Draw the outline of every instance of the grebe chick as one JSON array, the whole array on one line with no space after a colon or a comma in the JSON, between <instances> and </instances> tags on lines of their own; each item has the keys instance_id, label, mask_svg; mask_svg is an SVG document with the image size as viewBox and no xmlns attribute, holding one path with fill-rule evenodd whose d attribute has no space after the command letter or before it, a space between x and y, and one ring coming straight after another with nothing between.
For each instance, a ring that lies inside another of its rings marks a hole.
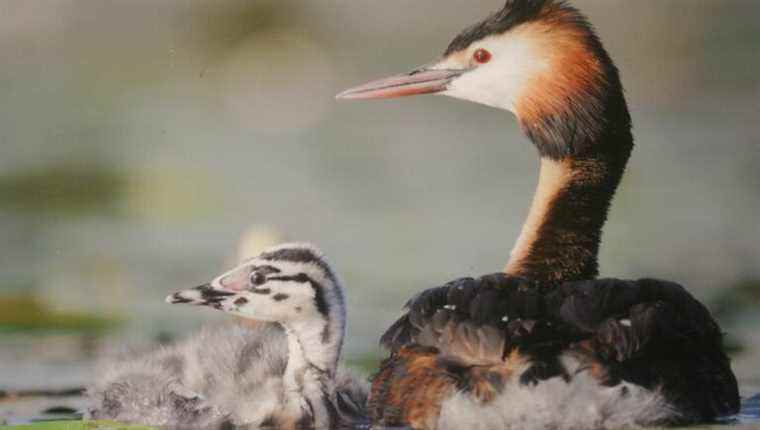
<instances>
[{"instance_id":1,"label":"grebe chick","mask_svg":"<svg viewBox=\"0 0 760 430\"><path fill-rule=\"evenodd\" d=\"M507 0L504 7L457 35L439 59L412 72L383 79L342 92L338 99L379 99L424 94L439 94L483 104L512 112L540 155L539 183L528 216L495 289L483 288L483 281L454 303L446 302L449 288L431 290L411 302L411 311L392 326L383 338L393 353L373 381L370 412L374 421L386 425L410 424L416 428L432 428L452 422L442 404L462 390L489 395L476 398L495 415L519 428L542 427L539 421L515 421L506 413L511 384L536 383L536 392L551 393L544 384L569 374L565 361L568 356L587 364L601 394L608 384L627 383L655 393L659 391L674 411L661 421L701 422L736 413L740 407L737 382L722 346L722 332L707 310L680 286L669 282L647 280L635 281L597 280L599 248L607 213L634 146L629 113L618 70L584 15L564 0ZM472 308L510 320L484 331L472 324L487 317ZM475 422L486 413L480 408L458 408ZM535 369L529 378L520 377L523 364ZM513 315L513 308L529 307L528 316ZM600 398L588 400L589 408L599 408ZM506 287L512 283L521 285L519 294ZM643 424L659 415L643 413ZM552 289L567 292L567 296L550 294ZM558 412L558 428L567 425ZM591 421L584 428L605 427ZM447 318L453 309L459 312L454 320ZM476 374L485 367L500 370ZM558 309L549 298L560 301Z\"/></svg>"},{"instance_id":2,"label":"grebe chick","mask_svg":"<svg viewBox=\"0 0 760 430\"><path fill-rule=\"evenodd\" d=\"M327 428L360 422L365 417L366 385L339 366L346 321L344 294L339 280L320 252L313 245L287 244L271 248L202 286L178 292L167 297L168 303L207 306L241 317L270 323L252 328L237 324L204 331L182 344L161 350L137 360L126 360L104 375L105 379L90 390L93 401L91 416L153 425L206 427L229 424L283 428Z\"/></svg>"}]
</instances>

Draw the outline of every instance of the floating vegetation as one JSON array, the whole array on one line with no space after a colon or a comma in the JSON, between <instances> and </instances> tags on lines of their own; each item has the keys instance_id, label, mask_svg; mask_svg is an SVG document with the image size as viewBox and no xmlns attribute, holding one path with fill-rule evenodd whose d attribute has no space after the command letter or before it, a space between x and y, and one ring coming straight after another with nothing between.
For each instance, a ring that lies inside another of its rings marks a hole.
<instances>
[{"instance_id":1,"label":"floating vegetation","mask_svg":"<svg viewBox=\"0 0 760 430\"><path fill-rule=\"evenodd\" d=\"M716 298L711 302L710 308L715 318L719 320L724 327L736 326L745 323L747 318L753 318L757 308L760 304L760 281L755 280L741 282L729 288L722 290ZM731 334L731 329L724 337L724 348L731 355L737 355L741 353L745 350L745 346L739 337Z\"/></svg>"},{"instance_id":2,"label":"floating vegetation","mask_svg":"<svg viewBox=\"0 0 760 430\"><path fill-rule=\"evenodd\" d=\"M751 280L739 283L722 291L718 297L713 300L710 307L714 315L723 323L730 324L734 323L741 313L748 312L756 312L757 308L760 304L760 280Z\"/></svg>"},{"instance_id":3,"label":"floating vegetation","mask_svg":"<svg viewBox=\"0 0 760 430\"><path fill-rule=\"evenodd\" d=\"M121 322L118 318L97 316L85 313L71 312L57 312L51 309L34 296L30 295L15 295L13 296L0 296L0 333L37 331L42 332L57 332L98 333L117 327Z\"/></svg>"},{"instance_id":4,"label":"floating vegetation","mask_svg":"<svg viewBox=\"0 0 760 430\"><path fill-rule=\"evenodd\" d=\"M105 211L113 209L124 191L126 182L122 176L113 170L102 166L89 164L81 165L72 164L68 165L63 164L41 169L21 172L0 177L0 207L20 211L38 214L81 215Z\"/></svg>"},{"instance_id":5,"label":"floating vegetation","mask_svg":"<svg viewBox=\"0 0 760 430\"><path fill-rule=\"evenodd\" d=\"M107 421L78 421L68 420L66 421L50 421L14 426L0 427L0 429L29 430L119 430L123 429L128 430L153 430L153 427L137 425L130 425Z\"/></svg>"}]
</instances>

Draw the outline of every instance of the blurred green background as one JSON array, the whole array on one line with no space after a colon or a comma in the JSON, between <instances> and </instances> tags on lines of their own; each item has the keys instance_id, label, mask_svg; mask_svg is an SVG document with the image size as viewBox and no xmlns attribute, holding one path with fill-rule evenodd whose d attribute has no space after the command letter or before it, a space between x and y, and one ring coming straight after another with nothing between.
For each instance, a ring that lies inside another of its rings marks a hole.
<instances>
[{"instance_id":1,"label":"blurred green background","mask_svg":"<svg viewBox=\"0 0 760 430\"><path fill-rule=\"evenodd\" d=\"M375 341L412 293L457 277L501 270L530 203L537 176L537 155L509 113L437 97L366 103L338 103L332 97L342 88L415 67L436 58L459 30L501 6L501 0L331 1L259 0L60 0L38 1L0 0L0 311L0 391L83 386L99 350L124 344L164 340L192 331L204 322L228 320L218 313L164 305L166 293L205 282L242 256L281 240L312 241L322 248L345 280L349 297L348 359L362 363L379 354ZM685 284L714 310L727 332L745 394L760 386L760 225L760 19L760 2L749 0L577 0L572 2L588 14L620 69L633 116L637 146L608 223L601 253L602 276L667 278Z\"/></svg>"}]
</instances>

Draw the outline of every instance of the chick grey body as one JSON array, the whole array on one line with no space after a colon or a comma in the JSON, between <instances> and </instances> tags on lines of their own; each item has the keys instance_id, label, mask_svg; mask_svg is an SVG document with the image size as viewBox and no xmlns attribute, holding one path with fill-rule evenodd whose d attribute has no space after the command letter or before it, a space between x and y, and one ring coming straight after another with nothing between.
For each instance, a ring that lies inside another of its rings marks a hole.
<instances>
[{"instance_id":1,"label":"chick grey body","mask_svg":"<svg viewBox=\"0 0 760 430\"><path fill-rule=\"evenodd\" d=\"M91 401L90 414L92 418L177 427L211 427L225 424L292 428L355 423L363 420L367 389L365 382L339 365L345 322L345 309L341 285L319 252L309 245L296 244L276 247L228 272L206 285L174 294L167 299L171 302L211 306L243 317L268 321L253 327L235 323L206 329L179 343L144 354L128 354L105 361L89 391Z\"/></svg>"}]
</instances>

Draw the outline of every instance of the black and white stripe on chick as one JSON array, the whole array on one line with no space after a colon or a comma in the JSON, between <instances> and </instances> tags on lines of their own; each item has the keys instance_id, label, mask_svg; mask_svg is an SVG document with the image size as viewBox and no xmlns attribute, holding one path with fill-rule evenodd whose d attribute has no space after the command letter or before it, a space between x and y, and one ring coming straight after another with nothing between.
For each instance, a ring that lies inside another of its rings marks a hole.
<instances>
[{"instance_id":1,"label":"black and white stripe on chick","mask_svg":"<svg viewBox=\"0 0 760 430\"><path fill-rule=\"evenodd\" d=\"M341 285L336 275L319 250L309 244L285 244L270 249L199 287L172 294L167 298L167 302L207 306L245 318L280 324L285 329L288 345L288 361L281 380L285 407L270 411L262 410L262 422L294 422L316 427L335 425L342 415L335 388L335 378L345 330L345 300Z\"/></svg>"}]
</instances>

